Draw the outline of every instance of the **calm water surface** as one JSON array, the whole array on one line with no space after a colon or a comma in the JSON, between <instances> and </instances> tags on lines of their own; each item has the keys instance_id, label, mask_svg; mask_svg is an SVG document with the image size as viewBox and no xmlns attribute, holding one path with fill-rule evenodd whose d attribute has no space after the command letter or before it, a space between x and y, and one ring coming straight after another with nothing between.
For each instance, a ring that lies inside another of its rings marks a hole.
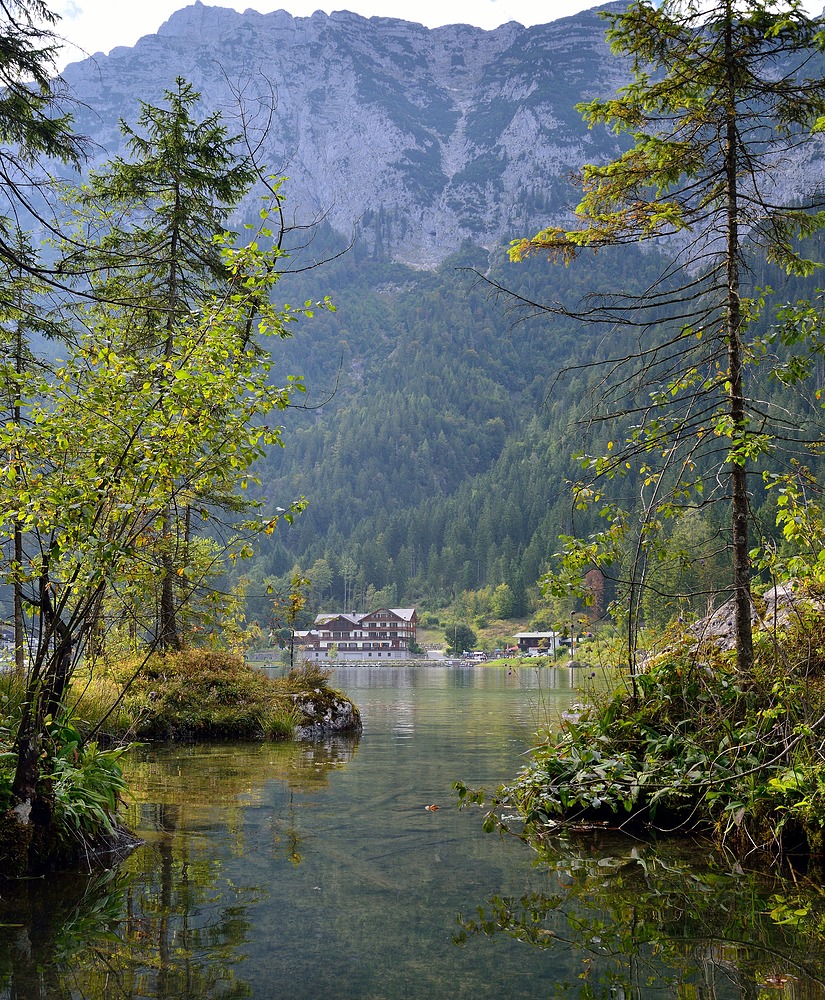
<instances>
[{"instance_id":1,"label":"calm water surface","mask_svg":"<svg viewBox=\"0 0 825 1000\"><path fill-rule=\"evenodd\" d=\"M230 976L254 997L498 997L507 989L522 997L546 996L550 959L524 962L524 947L502 937L480 948L456 948L457 913L472 911L493 891L523 892L538 880L531 868L532 854L523 845L483 834L478 811L459 812L450 785L456 778L493 785L514 772L536 726L549 712L555 715L577 697L578 672L540 670L337 667L330 683L348 692L363 711L364 731L359 740L336 740L321 744L194 748L155 756L139 768L146 783L138 831L147 841L141 864L152 870L157 893L167 865L171 869L169 891L185 896L182 883L197 871L206 894L178 918L224 954L234 930L241 930ZM220 997L218 984L205 984Z\"/></svg>"},{"instance_id":2,"label":"calm water surface","mask_svg":"<svg viewBox=\"0 0 825 1000\"><path fill-rule=\"evenodd\" d=\"M491 786L514 775L535 728L580 698L581 670L549 669L337 667L331 683L349 693L363 711L364 731L360 739L301 745L253 744L154 749L136 754L129 769L136 796L128 821L147 842L116 872L26 883L5 894L0 909L0 996L24 1000L254 998L402 998L693 997L823 997L816 890L800 888L715 869L682 844L663 852L630 841L591 837L550 844L540 859L517 840L482 834L479 810L458 811L450 784L456 779ZM468 923L466 944L456 944L460 913Z\"/></svg>"}]
</instances>

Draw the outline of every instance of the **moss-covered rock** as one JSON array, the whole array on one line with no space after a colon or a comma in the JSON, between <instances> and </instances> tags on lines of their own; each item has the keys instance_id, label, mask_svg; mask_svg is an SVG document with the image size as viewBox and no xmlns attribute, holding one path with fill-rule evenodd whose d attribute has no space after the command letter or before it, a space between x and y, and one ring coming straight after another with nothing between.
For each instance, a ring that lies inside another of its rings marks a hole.
<instances>
[{"instance_id":1,"label":"moss-covered rock","mask_svg":"<svg viewBox=\"0 0 825 1000\"><path fill-rule=\"evenodd\" d=\"M295 731L296 738L303 739L318 738L336 734L360 732L362 727L359 712L350 700L337 692L326 689L317 689L292 695L294 703L302 714L302 718Z\"/></svg>"}]
</instances>

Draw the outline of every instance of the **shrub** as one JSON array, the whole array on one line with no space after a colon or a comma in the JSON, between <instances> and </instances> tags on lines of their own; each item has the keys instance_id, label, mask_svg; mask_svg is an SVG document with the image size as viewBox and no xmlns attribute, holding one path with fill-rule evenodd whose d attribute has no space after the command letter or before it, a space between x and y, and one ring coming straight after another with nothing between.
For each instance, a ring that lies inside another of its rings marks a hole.
<instances>
[{"instance_id":1,"label":"shrub","mask_svg":"<svg viewBox=\"0 0 825 1000\"><path fill-rule=\"evenodd\" d=\"M642 825L668 830L700 828L713 833L718 843L744 851L824 853L825 847L825 782L821 768L825 747L825 699L823 688L825 617L814 621L796 621L759 639L756 671L747 678L737 673L734 656L712 647L697 648L695 637L672 632L665 652L650 660L645 670L636 676L635 695L624 688L607 694L572 717L534 749L532 763L494 795L485 825L503 824L497 813L515 808L537 834L550 823L598 823L623 828ZM456 783L461 799L483 803L484 794Z\"/></svg>"},{"instance_id":2,"label":"shrub","mask_svg":"<svg viewBox=\"0 0 825 1000\"><path fill-rule=\"evenodd\" d=\"M328 682L332 671L321 667L317 664L306 662L300 666L291 669L283 685L290 693L297 693L309 690L323 690L328 688Z\"/></svg>"}]
</instances>

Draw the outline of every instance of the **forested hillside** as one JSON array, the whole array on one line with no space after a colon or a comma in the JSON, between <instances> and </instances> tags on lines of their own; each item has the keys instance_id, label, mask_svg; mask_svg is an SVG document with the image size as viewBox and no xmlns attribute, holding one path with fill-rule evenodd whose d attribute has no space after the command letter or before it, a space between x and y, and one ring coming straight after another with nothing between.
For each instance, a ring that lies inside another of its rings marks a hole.
<instances>
[{"instance_id":1,"label":"forested hillside","mask_svg":"<svg viewBox=\"0 0 825 1000\"><path fill-rule=\"evenodd\" d=\"M296 301L331 290L338 312L320 318L309 335L285 343L280 365L307 375L308 396L287 414L285 448L271 452L261 470L264 497L274 507L303 494L310 504L294 525L261 542L258 556L242 567L252 595L263 593L268 583L281 593L297 570L313 580L313 603L329 606L370 604L443 606L462 593L505 584L522 595L550 567L562 533L586 534L599 526L596 513L573 511L569 482L582 474L576 454L604 452L608 439L627 433L632 419L619 426L601 423L601 370L580 366L633 352L639 332L632 327L592 325L545 314L525 303L580 302L595 292L642 290L656 280L664 267L662 257L630 248L583 260L567 268L535 259L515 266L502 249L491 266L485 250L468 246L434 272L417 272L363 253L357 244L339 260L293 280ZM761 269L759 283L775 278L777 304L810 293L816 283L793 280ZM719 525L710 512L701 530L715 536ZM754 483L756 511L766 503L758 482ZM765 530L774 531L772 512L763 509ZM782 389L774 381L764 389L777 395ZM620 483L616 491L635 491L634 484ZM522 603L520 615L535 609Z\"/></svg>"}]
</instances>

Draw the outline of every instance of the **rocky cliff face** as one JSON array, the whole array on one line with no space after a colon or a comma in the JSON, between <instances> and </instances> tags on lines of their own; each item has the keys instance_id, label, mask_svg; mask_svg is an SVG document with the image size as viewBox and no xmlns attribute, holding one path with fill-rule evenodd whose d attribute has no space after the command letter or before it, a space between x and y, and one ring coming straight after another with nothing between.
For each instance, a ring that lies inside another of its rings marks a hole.
<instances>
[{"instance_id":1,"label":"rocky cliff face","mask_svg":"<svg viewBox=\"0 0 825 1000\"><path fill-rule=\"evenodd\" d=\"M199 2L174 14L155 35L143 37L133 48L120 48L68 66L63 75L82 104L76 111L78 129L93 137L99 161L122 152L118 120L135 121L139 100L157 102L180 75L202 92L206 108L223 110L231 124L240 97L255 129L266 129L260 156L271 172L287 175L288 210L303 222L323 216L343 235L358 227L368 242L390 252L395 259L420 267L434 267L468 239L488 247L505 243L566 212L575 200L567 177L581 163L613 151L608 136L586 130L574 104L592 95L612 93L620 82L621 64L609 56L604 40L605 23L594 10L531 29L512 22L490 32L463 24L430 30L418 24L342 12L295 19L283 11L265 15L205 6Z\"/></svg>"}]
</instances>

